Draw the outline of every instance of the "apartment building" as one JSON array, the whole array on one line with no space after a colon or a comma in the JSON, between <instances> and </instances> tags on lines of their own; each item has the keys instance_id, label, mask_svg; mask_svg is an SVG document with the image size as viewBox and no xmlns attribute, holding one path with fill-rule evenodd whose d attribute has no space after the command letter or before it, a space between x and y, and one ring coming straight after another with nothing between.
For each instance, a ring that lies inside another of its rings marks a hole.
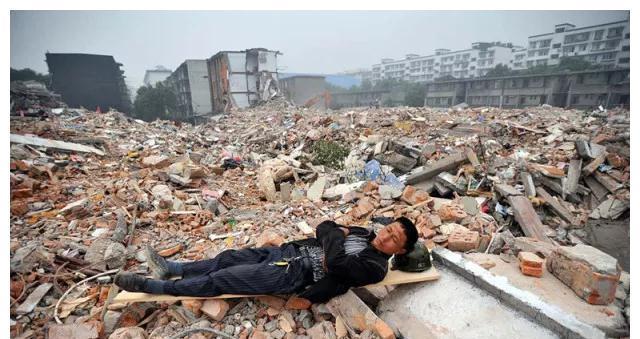
<instances>
[{"instance_id":1,"label":"apartment building","mask_svg":"<svg viewBox=\"0 0 640 339\"><path fill-rule=\"evenodd\" d=\"M157 82L161 82L167 79L172 73L172 71L161 66L157 66L156 69L150 70L146 70L145 75L142 83L146 86L155 86Z\"/></svg>"},{"instance_id":2,"label":"apartment building","mask_svg":"<svg viewBox=\"0 0 640 339\"><path fill-rule=\"evenodd\" d=\"M492 106L510 108L517 108L547 104L554 106L580 108L593 108L599 105L610 107L623 105L628 107L630 103L630 86L629 69L603 69L586 71L551 74L536 74L512 76L455 80L434 82L426 85L426 105L434 107L447 107L465 102L471 106Z\"/></svg>"},{"instance_id":3,"label":"apartment building","mask_svg":"<svg viewBox=\"0 0 640 339\"><path fill-rule=\"evenodd\" d=\"M630 66L630 41L629 20L619 21L584 27L577 27L569 22L555 25L554 32L536 35L528 37L526 68L538 65L557 65L562 57L578 57L596 64L603 65L608 68L626 68Z\"/></svg>"},{"instance_id":4,"label":"apartment building","mask_svg":"<svg viewBox=\"0 0 640 339\"><path fill-rule=\"evenodd\" d=\"M207 65L206 60L200 60L190 59L184 61L166 80L171 86L176 94L178 114L177 119L188 119L194 116L207 114L212 111Z\"/></svg>"},{"instance_id":5,"label":"apartment building","mask_svg":"<svg viewBox=\"0 0 640 339\"><path fill-rule=\"evenodd\" d=\"M415 54L408 54L405 58L398 60L386 58L381 60L380 64L373 65L371 79L375 82L385 79L394 79L415 82L428 82L441 77L449 76L460 78L483 76L492 68L499 64L511 65L513 49L522 49L509 43L493 42L475 42L470 49L454 51L446 49L436 49L434 55L422 56Z\"/></svg>"}]
</instances>

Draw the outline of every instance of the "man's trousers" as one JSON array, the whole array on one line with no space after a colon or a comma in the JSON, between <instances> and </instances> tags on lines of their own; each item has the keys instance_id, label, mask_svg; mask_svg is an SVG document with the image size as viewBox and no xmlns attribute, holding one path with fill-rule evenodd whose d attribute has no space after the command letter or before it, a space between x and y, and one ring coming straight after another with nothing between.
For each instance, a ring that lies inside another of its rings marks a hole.
<instances>
[{"instance_id":1,"label":"man's trousers","mask_svg":"<svg viewBox=\"0 0 640 339\"><path fill-rule=\"evenodd\" d=\"M170 262L169 268L172 275L182 275L183 279L162 281L162 289L165 294L185 296L217 296L223 294L245 294L249 295L270 294L288 294L302 291L305 287L313 282L313 275L300 259L292 261L288 265L280 266L272 264L290 258L298 257L299 253L293 245L287 244L281 247L254 248L238 250L228 250L221 253L212 259L185 263Z\"/></svg>"}]
</instances>

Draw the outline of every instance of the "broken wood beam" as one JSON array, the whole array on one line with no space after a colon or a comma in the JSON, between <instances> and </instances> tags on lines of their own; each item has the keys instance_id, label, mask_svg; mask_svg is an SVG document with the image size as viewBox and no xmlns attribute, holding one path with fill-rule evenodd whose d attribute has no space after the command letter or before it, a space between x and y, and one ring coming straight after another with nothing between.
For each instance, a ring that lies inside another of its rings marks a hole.
<instances>
[{"instance_id":1,"label":"broken wood beam","mask_svg":"<svg viewBox=\"0 0 640 339\"><path fill-rule=\"evenodd\" d=\"M569 224L574 225L575 223L575 219L573 215L569 210L553 197L542 187L537 187L536 190L540 198L542 198L545 202L551 209L554 213L569 223Z\"/></svg>"},{"instance_id":2,"label":"broken wood beam","mask_svg":"<svg viewBox=\"0 0 640 339\"><path fill-rule=\"evenodd\" d=\"M360 332L368 329L371 330L383 339L396 339L395 335L392 329L371 310L353 291L349 290L348 292L342 295L335 297L328 302L327 306L335 318L341 317L347 326Z\"/></svg>"},{"instance_id":3,"label":"broken wood beam","mask_svg":"<svg viewBox=\"0 0 640 339\"><path fill-rule=\"evenodd\" d=\"M459 152L439 160L434 163L430 165L425 165L423 170L417 173L411 174L407 177L406 184L413 184L427 180L436 176L441 172L448 171L455 168L466 161L467 161L467 157L464 152Z\"/></svg>"},{"instance_id":4,"label":"broken wood beam","mask_svg":"<svg viewBox=\"0 0 640 339\"><path fill-rule=\"evenodd\" d=\"M582 159L576 160L575 159L570 161L565 188L565 192L570 193L576 193L578 188L579 180L581 175L582 163Z\"/></svg>"},{"instance_id":5,"label":"broken wood beam","mask_svg":"<svg viewBox=\"0 0 640 339\"><path fill-rule=\"evenodd\" d=\"M621 188L625 187L624 186L623 184L619 183L614 179L608 175L603 173L595 172L593 176L602 186L606 188L609 192L614 193Z\"/></svg>"},{"instance_id":6,"label":"broken wood beam","mask_svg":"<svg viewBox=\"0 0 640 339\"><path fill-rule=\"evenodd\" d=\"M603 200L606 196L608 194L608 190L601 184L592 176L588 176L584 178L584 180L586 184L597 199L599 202Z\"/></svg>"},{"instance_id":7,"label":"broken wood beam","mask_svg":"<svg viewBox=\"0 0 640 339\"><path fill-rule=\"evenodd\" d=\"M512 195L507 198L507 200L513 209L514 217L522 229L526 236L534 238L545 242L552 243L551 239L545 234L545 227L536 213L529 199L521 195Z\"/></svg>"},{"instance_id":8,"label":"broken wood beam","mask_svg":"<svg viewBox=\"0 0 640 339\"><path fill-rule=\"evenodd\" d=\"M535 197L536 195L536 188L534 184L533 179L530 173L528 172L520 172L520 177L525 189L525 194L529 197Z\"/></svg>"},{"instance_id":9,"label":"broken wood beam","mask_svg":"<svg viewBox=\"0 0 640 339\"><path fill-rule=\"evenodd\" d=\"M553 179L544 176L540 176L538 179L542 184L556 193L560 195L565 195L566 199L571 202L578 204L582 202L582 200L576 193L568 194L564 194L563 188L562 184Z\"/></svg>"},{"instance_id":10,"label":"broken wood beam","mask_svg":"<svg viewBox=\"0 0 640 339\"><path fill-rule=\"evenodd\" d=\"M582 170L582 175L587 176L591 174L605 161L607 155L607 151L603 152L591 162L585 166Z\"/></svg>"},{"instance_id":11,"label":"broken wood beam","mask_svg":"<svg viewBox=\"0 0 640 339\"><path fill-rule=\"evenodd\" d=\"M96 148L84 145L67 142L56 140L52 140L33 136L29 136L14 134L10 134L10 142L15 143L35 146L67 151L71 151L87 153L93 153L102 156L104 155L104 152Z\"/></svg>"}]
</instances>

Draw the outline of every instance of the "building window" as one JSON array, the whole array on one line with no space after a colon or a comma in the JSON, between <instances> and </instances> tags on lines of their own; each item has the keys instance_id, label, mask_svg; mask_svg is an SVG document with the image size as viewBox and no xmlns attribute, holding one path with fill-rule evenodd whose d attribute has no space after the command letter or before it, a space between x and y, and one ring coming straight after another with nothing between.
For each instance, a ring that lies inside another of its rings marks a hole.
<instances>
[{"instance_id":1,"label":"building window","mask_svg":"<svg viewBox=\"0 0 640 339\"><path fill-rule=\"evenodd\" d=\"M602 39L604 34L604 30L597 30L599 31L595 31L594 36L594 40L600 40Z\"/></svg>"},{"instance_id":2,"label":"building window","mask_svg":"<svg viewBox=\"0 0 640 339\"><path fill-rule=\"evenodd\" d=\"M554 43L552 47L555 48L560 48L561 47L561 43L556 43L555 45Z\"/></svg>"},{"instance_id":3,"label":"building window","mask_svg":"<svg viewBox=\"0 0 640 339\"><path fill-rule=\"evenodd\" d=\"M536 43L534 40L533 42L529 42L529 49L535 49L536 47Z\"/></svg>"},{"instance_id":4,"label":"building window","mask_svg":"<svg viewBox=\"0 0 640 339\"><path fill-rule=\"evenodd\" d=\"M550 56L551 59L555 59L559 58L559 54L553 54Z\"/></svg>"},{"instance_id":5,"label":"building window","mask_svg":"<svg viewBox=\"0 0 640 339\"><path fill-rule=\"evenodd\" d=\"M542 48L549 47L551 43L551 39L547 39L549 40L543 40L539 42L540 44L539 43L539 48Z\"/></svg>"},{"instance_id":6,"label":"building window","mask_svg":"<svg viewBox=\"0 0 640 339\"><path fill-rule=\"evenodd\" d=\"M610 38L621 37L624 27L622 26L618 27L608 29L608 33L607 38Z\"/></svg>"},{"instance_id":7,"label":"building window","mask_svg":"<svg viewBox=\"0 0 640 339\"><path fill-rule=\"evenodd\" d=\"M580 44L582 45L578 45L578 51L585 51L587 47L587 44Z\"/></svg>"},{"instance_id":8,"label":"building window","mask_svg":"<svg viewBox=\"0 0 640 339\"><path fill-rule=\"evenodd\" d=\"M625 34L625 37L623 38L628 39L630 38L630 33Z\"/></svg>"},{"instance_id":9,"label":"building window","mask_svg":"<svg viewBox=\"0 0 640 339\"><path fill-rule=\"evenodd\" d=\"M615 53L607 53L602 55L602 60L610 60L615 59Z\"/></svg>"},{"instance_id":10,"label":"building window","mask_svg":"<svg viewBox=\"0 0 640 339\"><path fill-rule=\"evenodd\" d=\"M630 46L623 46L622 49L622 51L630 51Z\"/></svg>"},{"instance_id":11,"label":"building window","mask_svg":"<svg viewBox=\"0 0 640 339\"><path fill-rule=\"evenodd\" d=\"M619 59L619 63L624 64L628 63L630 62L630 58L626 57L628 58L621 58Z\"/></svg>"},{"instance_id":12,"label":"building window","mask_svg":"<svg viewBox=\"0 0 640 339\"><path fill-rule=\"evenodd\" d=\"M615 40L613 41L607 41L605 45L605 49L616 49L620 42L620 40Z\"/></svg>"}]
</instances>

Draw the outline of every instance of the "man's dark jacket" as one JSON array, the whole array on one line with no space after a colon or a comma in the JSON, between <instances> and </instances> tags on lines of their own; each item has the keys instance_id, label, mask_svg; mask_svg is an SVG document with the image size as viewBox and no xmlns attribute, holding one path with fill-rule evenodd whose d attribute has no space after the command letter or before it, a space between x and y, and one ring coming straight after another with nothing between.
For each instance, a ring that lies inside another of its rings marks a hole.
<instances>
[{"instance_id":1,"label":"man's dark jacket","mask_svg":"<svg viewBox=\"0 0 640 339\"><path fill-rule=\"evenodd\" d=\"M325 261L328 272L325 273L325 277L310 286L303 292L299 296L315 303L325 302L338 295L346 293L350 287L362 286L379 282L385 278L388 268L388 260L390 256L377 250L371 245L371 241L375 238L375 234L366 229L359 227L349 227L349 234L365 237L368 241L367 247L359 253L352 255L347 255L344 247L346 236L340 228L342 226L332 221L324 221L316 227L316 238L311 238L290 242L296 246L318 246L323 248L325 255Z\"/></svg>"}]
</instances>

